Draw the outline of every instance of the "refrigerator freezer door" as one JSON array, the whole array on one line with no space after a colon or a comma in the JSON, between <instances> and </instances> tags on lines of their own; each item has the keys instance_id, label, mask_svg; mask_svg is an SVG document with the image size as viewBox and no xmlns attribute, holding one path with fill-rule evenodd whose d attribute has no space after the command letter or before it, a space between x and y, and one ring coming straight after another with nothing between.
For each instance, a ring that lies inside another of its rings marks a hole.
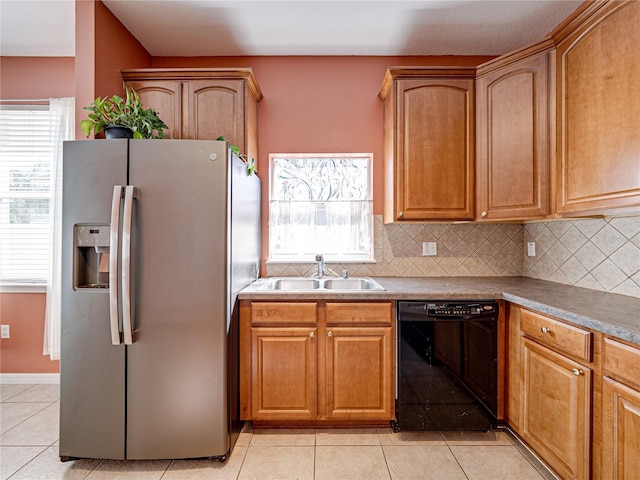
<instances>
[{"instance_id":1,"label":"refrigerator freezer door","mask_svg":"<svg viewBox=\"0 0 640 480\"><path fill-rule=\"evenodd\" d=\"M101 226L108 227L110 222L112 193L114 185L125 185L127 180L127 140L91 140L89 141L65 142L63 166L62 305L60 400L60 442L59 453L61 457L73 457L123 459L125 454L125 345L112 345L109 317L109 291L104 288L74 288L74 271L80 258L74 250L74 226L85 224L96 225L92 230L97 234Z\"/></svg>"},{"instance_id":2,"label":"refrigerator freezer door","mask_svg":"<svg viewBox=\"0 0 640 480\"><path fill-rule=\"evenodd\" d=\"M226 350L227 299L228 177L227 151L225 142L181 140L164 141L150 140L131 140L130 145L130 182L137 190L134 214L132 273L132 304L135 342L128 348L127 441L127 459L188 458L226 455L230 447L228 421Z\"/></svg>"}]
</instances>

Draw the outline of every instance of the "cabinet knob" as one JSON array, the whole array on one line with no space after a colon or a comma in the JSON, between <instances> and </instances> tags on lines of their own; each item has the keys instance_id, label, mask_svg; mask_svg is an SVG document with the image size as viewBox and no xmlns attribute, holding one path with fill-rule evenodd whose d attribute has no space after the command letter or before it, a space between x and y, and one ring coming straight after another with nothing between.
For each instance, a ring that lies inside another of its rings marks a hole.
<instances>
[{"instance_id":1,"label":"cabinet knob","mask_svg":"<svg viewBox=\"0 0 640 480\"><path fill-rule=\"evenodd\" d=\"M487 213L486 211L482 211L481 213L481 217L487 217Z\"/></svg>"},{"instance_id":2,"label":"cabinet knob","mask_svg":"<svg viewBox=\"0 0 640 480\"><path fill-rule=\"evenodd\" d=\"M576 376L580 376L584 374L584 372L580 369L574 368L573 370L572 368L572 373Z\"/></svg>"},{"instance_id":3,"label":"cabinet knob","mask_svg":"<svg viewBox=\"0 0 640 480\"><path fill-rule=\"evenodd\" d=\"M551 329L546 327L541 327L541 332L544 334L549 334L551 333Z\"/></svg>"},{"instance_id":4,"label":"cabinet knob","mask_svg":"<svg viewBox=\"0 0 640 480\"><path fill-rule=\"evenodd\" d=\"M399 217L404 217L404 212L402 211L401 210L398 214Z\"/></svg>"},{"instance_id":5,"label":"cabinet knob","mask_svg":"<svg viewBox=\"0 0 640 480\"><path fill-rule=\"evenodd\" d=\"M333 335L334 334L330 331L327 333L328 337L332 337Z\"/></svg>"},{"instance_id":6,"label":"cabinet knob","mask_svg":"<svg viewBox=\"0 0 640 480\"><path fill-rule=\"evenodd\" d=\"M315 334L312 330L309 334L309 337L313 338L314 336L315 338Z\"/></svg>"}]
</instances>

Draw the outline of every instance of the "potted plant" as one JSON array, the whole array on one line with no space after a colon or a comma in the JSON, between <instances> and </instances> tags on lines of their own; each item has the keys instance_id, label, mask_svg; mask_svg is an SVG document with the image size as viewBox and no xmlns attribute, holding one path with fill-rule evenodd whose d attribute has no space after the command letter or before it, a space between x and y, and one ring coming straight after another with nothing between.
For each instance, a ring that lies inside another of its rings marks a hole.
<instances>
[{"instance_id":1,"label":"potted plant","mask_svg":"<svg viewBox=\"0 0 640 480\"><path fill-rule=\"evenodd\" d=\"M98 97L92 104L83 108L90 112L87 119L81 121L80 127L88 138L92 130L97 134L104 130L106 138L133 138L138 139L163 138L167 136L164 130L169 127L161 120L153 109L144 109L137 92L130 88L126 88L126 94L124 99L117 95L102 98ZM124 128L126 133L119 131L113 134L113 129L119 128Z\"/></svg>"}]
</instances>

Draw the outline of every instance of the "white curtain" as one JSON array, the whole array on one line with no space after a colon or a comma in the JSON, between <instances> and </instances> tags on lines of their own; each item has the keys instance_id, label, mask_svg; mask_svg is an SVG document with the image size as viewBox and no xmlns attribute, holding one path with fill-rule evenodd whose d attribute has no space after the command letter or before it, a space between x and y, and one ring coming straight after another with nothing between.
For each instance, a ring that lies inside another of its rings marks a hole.
<instances>
[{"instance_id":1,"label":"white curtain","mask_svg":"<svg viewBox=\"0 0 640 480\"><path fill-rule=\"evenodd\" d=\"M75 103L73 97L65 98L49 98L52 117L52 136L54 141L51 184L53 189L50 206L51 229L49 247L49 267L46 294L46 309L43 354L49 355L52 360L60 359L61 309L61 251L62 207L62 176L63 142L67 140L73 140L75 135Z\"/></svg>"}]
</instances>

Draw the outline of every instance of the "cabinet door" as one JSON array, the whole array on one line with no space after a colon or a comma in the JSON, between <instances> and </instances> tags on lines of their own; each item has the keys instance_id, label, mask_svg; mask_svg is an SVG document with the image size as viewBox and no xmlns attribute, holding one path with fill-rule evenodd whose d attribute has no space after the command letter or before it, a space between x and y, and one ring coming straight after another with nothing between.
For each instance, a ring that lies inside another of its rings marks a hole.
<instances>
[{"instance_id":1,"label":"cabinet door","mask_svg":"<svg viewBox=\"0 0 640 480\"><path fill-rule=\"evenodd\" d=\"M474 165L474 85L472 79L422 79L418 80L398 80L396 101L398 106L396 119L397 129L395 133L397 140L395 171L395 220L460 219L473 219Z\"/></svg>"},{"instance_id":2,"label":"cabinet door","mask_svg":"<svg viewBox=\"0 0 640 480\"><path fill-rule=\"evenodd\" d=\"M146 80L142 81L129 81L124 83L139 94L142 104L145 109L152 108L157 112L159 117L167 124L168 128L167 135L171 138L178 139L182 138L181 105L182 101L181 98L182 86L180 81L176 80Z\"/></svg>"},{"instance_id":3,"label":"cabinet door","mask_svg":"<svg viewBox=\"0 0 640 480\"><path fill-rule=\"evenodd\" d=\"M210 79L206 80L193 80L189 82L189 90L187 94L187 106L184 116L189 119L189 127L185 138L196 139L215 139L223 135L230 144L239 146L241 153L246 153L245 136L244 80L231 80Z\"/></svg>"},{"instance_id":4,"label":"cabinet door","mask_svg":"<svg viewBox=\"0 0 640 480\"><path fill-rule=\"evenodd\" d=\"M251 329L252 353L251 371L252 419L257 420L315 420L317 413L317 360L316 328L272 328L260 327Z\"/></svg>"},{"instance_id":5,"label":"cabinet door","mask_svg":"<svg viewBox=\"0 0 640 480\"><path fill-rule=\"evenodd\" d=\"M620 480L632 478L640 472L640 392L630 388L608 377L604 377L602 393L603 425L602 466L603 470L601 478Z\"/></svg>"},{"instance_id":6,"label":"cabinet door","mask_svg":"<svg viewBox=\"0 0 640 480\"><path fill-rule=\"evenodd\" d=\"M620 208L635 206L634 212L640 204L640 92L637 73L640 68L640 56L637 49L640 44L640 2L595 2L591 8L593 15L572 29L571 33L557 44L557 124L558 148L557 209L559 213L569 215L578 213L605 212Z\"/></svg>"},{"instance_id":7,"label":"cabinet door","mask_svg":"<svg viewBox=\"0 0 640 480\"><path fill-rule=\"evenodd\" d=\"M549 92L548 88L549 52L545 52L532 56L477 79L477 203L478 219L483 220L537 218L549 214L549 170L550 154L549 131Z\"/></svg>"},{"instance_id":8,"label":"cabinet door","mask_svg":"<svg viewBox=\"0 0 640 480\"><path fill-rule=\"evenodd\" d=\"M326 380L326 418L331 419L370 420L389 420L394 418L393 359L393 344L392 327L327 327L325 376Z\"/></svg>"},{"instance_id":9,"label":"cabinet door","mask_svg":"<svg viewBox=\"0 0 640 480\"><path fill-rule=\"evenodd\" d=\"M521 434L524 440L564 479L589 479L590 462L591 370L528 339L522 338L522 395Z\"/></svg>"}]
</instances>

